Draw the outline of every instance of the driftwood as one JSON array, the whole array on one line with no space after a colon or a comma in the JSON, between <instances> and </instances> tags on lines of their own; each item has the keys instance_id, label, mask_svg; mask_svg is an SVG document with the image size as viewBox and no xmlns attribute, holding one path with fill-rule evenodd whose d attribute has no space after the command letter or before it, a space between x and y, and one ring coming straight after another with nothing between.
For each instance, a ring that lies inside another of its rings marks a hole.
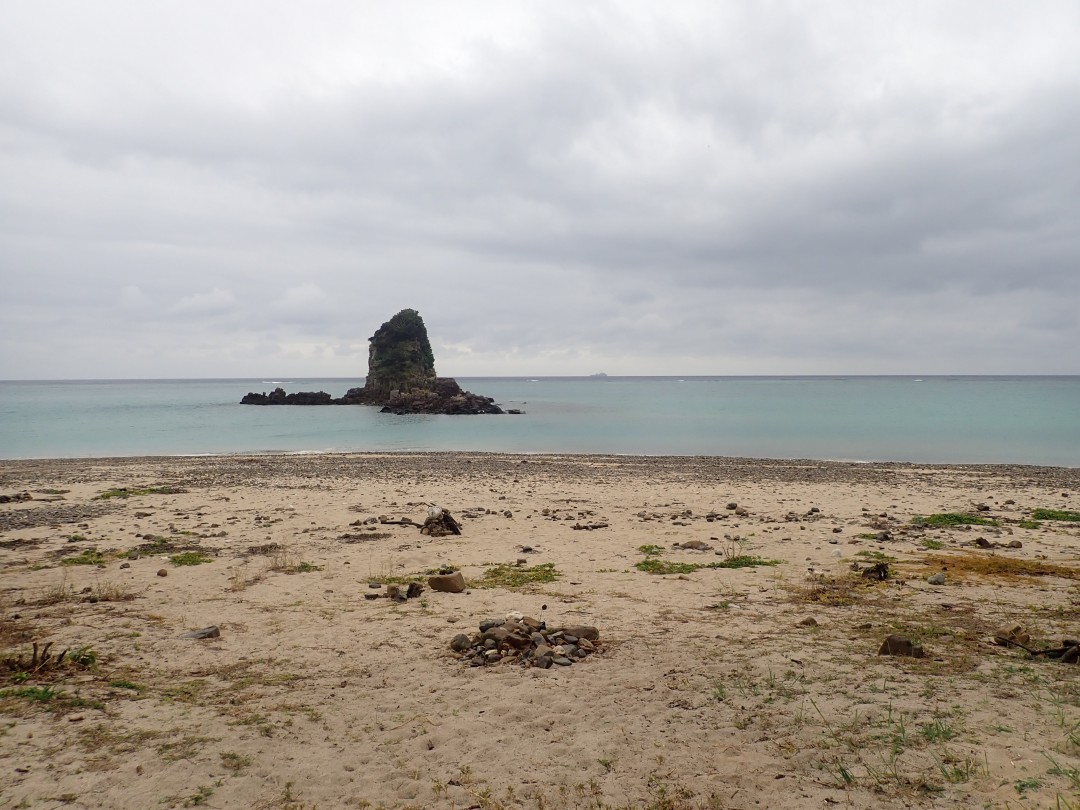
<instances>
[{"instance_id":1,"label":"driftwood","mask_svg":"<svg viewBox=\"0 0 1080 810\"><path fill-rule=\"evenodd\" d=\"M10 671L33 673L38 673L48 669L53 669L61 667L69 649L65 649L57 656L50 652L53 642L47 642L39 649L38 642L33 642L31 659L27 661L24 656L11 656L3 659L3 666Z\"/></svg>"},{"instance_id":2,"label":"driftwood","mask_svg":"<svg viewBox=\"0 0 1080 810\"><path fill-rule=\"evenodd\" d=\"M461 535L461 526L446 509L432 505L429 509L428 515L421 529L421 534L430 536Z\"/></svg>"},{"instance_id":3,"label":"driftwood","mask_svg":"<svg viewBox=\"0 0 1080 810\"><path fill-rule=\"evenodd\" d=\"M1038 650L1031 648L1020 642L1009 638L999 638L1000 642L1018 647L1029 653L1033 657L1044 656L1050 659L1057 660L1062 663L1075 664L1080 663L1080 641L1068 639L1064 639L1061 647Z\"/></svg>"}]
</instances>

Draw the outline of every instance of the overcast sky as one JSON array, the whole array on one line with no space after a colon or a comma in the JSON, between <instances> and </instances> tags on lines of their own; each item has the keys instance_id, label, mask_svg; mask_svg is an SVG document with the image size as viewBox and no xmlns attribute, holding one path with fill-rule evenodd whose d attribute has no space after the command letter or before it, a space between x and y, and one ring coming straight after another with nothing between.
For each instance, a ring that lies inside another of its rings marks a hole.
<instances>
[{"instance_id":1,"label":"overcast sky","mask_svg":"<svg viewBox=\"0 0 1080 810\"><path fill-rule=\"evenodd\" d=\"M1080 373L1080 3L1032 0L773 2L460 2L36 0L5 3L0 13L0 379L357 376L366 372L367 340L383 321L405 306L419 310L427 323L440 375L570 374Z\"/></svg>"}]
</instances>

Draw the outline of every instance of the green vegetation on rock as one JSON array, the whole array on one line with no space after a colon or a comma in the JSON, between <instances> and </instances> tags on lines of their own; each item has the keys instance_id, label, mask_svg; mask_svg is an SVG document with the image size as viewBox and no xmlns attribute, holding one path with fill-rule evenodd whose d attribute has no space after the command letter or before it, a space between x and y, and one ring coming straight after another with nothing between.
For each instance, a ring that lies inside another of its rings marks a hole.
<instances>
[{"instance_id":1,"label":"green vegetation on rock","mask_svg":"<svg viewBox=\"0 0 1080 810\"><path fill-rule=\"evenodd\" d=\"M423 319L415 309L404 309L383 324L370 339L368 373L364 391L371 393L388 393L393 390L406 391L417 389L426 390L434 389L436 380L433 354Z\"/></svg>"}]
</instances>

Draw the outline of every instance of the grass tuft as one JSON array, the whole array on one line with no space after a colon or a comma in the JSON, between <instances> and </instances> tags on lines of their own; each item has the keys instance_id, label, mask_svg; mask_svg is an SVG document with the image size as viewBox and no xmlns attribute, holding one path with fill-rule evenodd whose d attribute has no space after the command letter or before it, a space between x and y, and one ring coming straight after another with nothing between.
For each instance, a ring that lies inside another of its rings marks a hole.
<instances>
[{"instance_id":1,"label":"grass tuft","mask_svg":"<svg viewBox=\"0 0 1080 810\"><path fill-rule=\"evenodd\" d=\"M172 555L169 559L174 566L193 566L212 562L213 558L197 551L187 551Z\"/></svg>"},{"instance_id":2,"label":"grass tuft","mask_svg":"<svg viewBox=\"0 0 1080 810\"><path fill-rule=\"evenodd\" d=\"M547 583L553 582L561 578L561 573L556 570L554 563L544 563L529 567L522 567L506 564L499 564L489 567L480 579L469 584L476 588L493 588L516 589L532 584Z\"/></svg>"},{"instance_id":3,"label":"grass tuft","mask_svg":"<svg viewBox=\"0 0 1080 810\"><path fill-rule=\"evenodd\" d=\"M1042 509L1036 509L1032 514L1033 520L1037 521L1041 520L1075 522L1080 522L1080 512L1062 510Z\"/></svg>"},{"instance_id":4,"label":"grass tuft","mask_svg":"<svg viewBox=\"0 0 1080 810\"><path fill-rule=\"evenodd\" d=\"M965 525L985 525L994 526L999 525L996 520L966 513L941 513L925 516L915 516L911 522L916 525L945 527Z\"/></svg>"}]
</instances>

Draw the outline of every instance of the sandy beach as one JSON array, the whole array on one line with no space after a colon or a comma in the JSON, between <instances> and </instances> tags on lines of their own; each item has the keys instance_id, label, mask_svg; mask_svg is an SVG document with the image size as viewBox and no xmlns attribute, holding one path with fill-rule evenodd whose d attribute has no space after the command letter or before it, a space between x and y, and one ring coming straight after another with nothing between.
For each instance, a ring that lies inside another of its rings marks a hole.
<instances>
[{"instance_id":1,"label":"sandy beach","mask_svg":"<svg viewBox=\"0 0 1080 810\"><path fill-rule=\"evenodd\" d=\"M1080 807L1080 667L994 641L1007 628L1033 650L1080 637L1080 524L1080 470L1021 466L934 466L728 459L430 453L0 461L0 634L0 808L533 808ZM455 637L506 615L531 617L549 629L584 625L597 628L599 640L568 663L542 668L505 649L475 667L450 648ZM462 534L430 537L418 531L432 503L449 510ZM434 592L426 582L438 570L460 569L468 585L463 593ZM921 646L923 658L877 654L890 634ZM385 596L390 585L424 584L421 595L399 603ZM952 514L972 519L967 524L919 519ZM184 637L214 625L215 638Z\"/></svg>"}]
</instances>

